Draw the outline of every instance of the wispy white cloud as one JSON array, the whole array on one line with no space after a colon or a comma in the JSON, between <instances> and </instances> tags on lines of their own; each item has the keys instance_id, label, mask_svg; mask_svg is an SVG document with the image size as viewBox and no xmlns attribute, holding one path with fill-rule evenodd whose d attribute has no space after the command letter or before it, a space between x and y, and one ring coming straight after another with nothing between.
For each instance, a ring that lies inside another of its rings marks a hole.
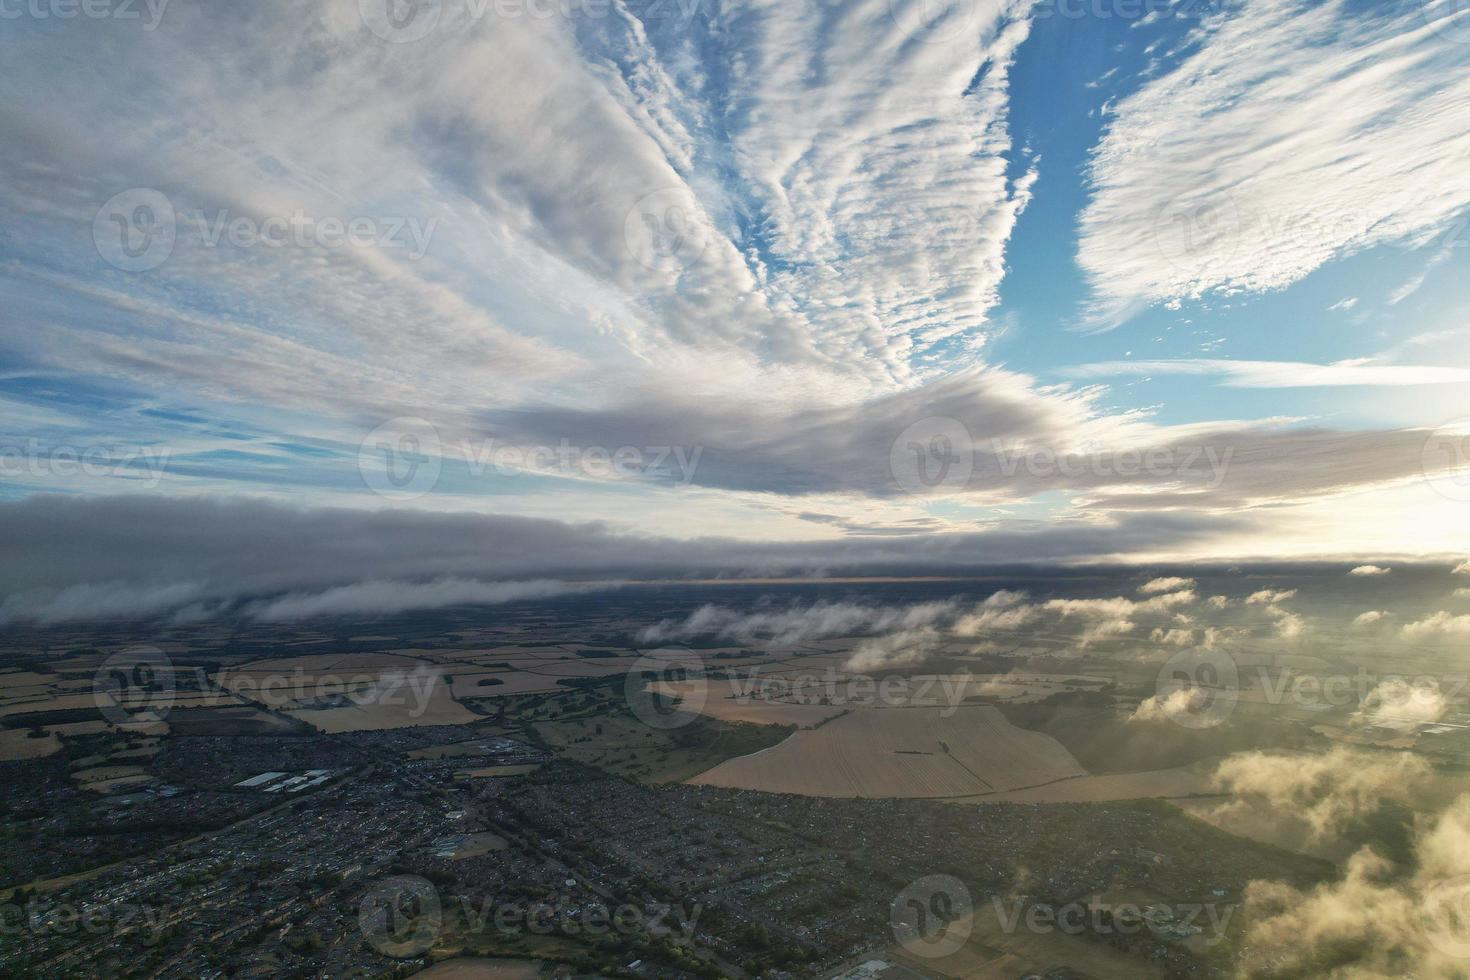
<instances>
[{"instance_id":1,"label":"wispy white cloud","mask_svg":"<svg viewBox=\"0 0 1470 980\"><path fill-rule=\"evenodd\" d=\"M1295 362L1210 359L1114 361L1083 365L1065 369L1065 375L1078 378L1100 378L1129 375L1178 375L1219 376L1226 386L1248 388L1286 388L1340 386L1413 386L1431 384L1464 384L1470 381L1470 368L1427 365L1379 364L1364 359L1325 364Z\"/></svg>"},{"instance_id":2,"label":"wispy white cloud","mask_svg":"<svg viewBox=\"0 0 1470 980\"><path fill-rule=\"evenodd\" d=\"M1147 306L1222 293L1258 292L1286 287L1333 259L1381 244L1423 245L1470 206L1470 173L1463 164L1470 147L1470 100L1466 82L1470 50L1438 21L1455 15L1451 5L1432 11L1417 4L1361 10L1346 2L1306 3L1299 0L1249 0L1209 18L1199 31L1198 45L1175 70L1161 74L1116 105L1113 119L1090 164L1095 195L1083 214L1079 258L1095 294L1088 318L1093 326L1113 326Z\"/></svg>"}]
</instances>

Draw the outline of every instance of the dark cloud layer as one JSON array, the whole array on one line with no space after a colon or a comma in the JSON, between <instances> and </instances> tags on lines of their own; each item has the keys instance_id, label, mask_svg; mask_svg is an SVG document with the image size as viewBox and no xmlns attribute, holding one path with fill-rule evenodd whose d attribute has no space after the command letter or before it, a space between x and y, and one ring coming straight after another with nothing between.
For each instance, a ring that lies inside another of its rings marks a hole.
<instances>
[{"instance_id":1,"label":"dark cloud layer","mask_svg":"<svg viewBox=\"0 0 1470 980\"><path fill-rule=\"evenodd\" d=\"M1108 522L1026 524L973 533L928 534L838 541L754 542L712 537L683 541L621 532L602 522L571 524L532 518L403 510L304 509L248 498L76 497L38 496L0 505L0 536L17 559L0 566L1 612L10 619L36 618L35 610L53 609L52 619L148 615L181 605L287 592L307 592L367 581L422 581L434 579L625 578L728 576L824 573L903 574L1024 563L1068 562L1173 547L1244 529L1242 518L1123 514Z\"/></svg>"}]
</instances>

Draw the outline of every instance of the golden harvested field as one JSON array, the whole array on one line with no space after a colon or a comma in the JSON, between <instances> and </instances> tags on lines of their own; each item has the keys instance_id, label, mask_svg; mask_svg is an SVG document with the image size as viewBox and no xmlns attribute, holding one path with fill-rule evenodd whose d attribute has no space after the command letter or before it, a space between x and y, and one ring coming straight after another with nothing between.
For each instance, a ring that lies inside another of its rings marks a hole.
<instances>
[{"instance_id":1,"label":"golden harvested field","mask_svg":"<svg viewBox=\"0 0 1470 980\"><path fill-rule=\"evenodd\" d=\"M953 710L937 708L859 708L814 730L801 730L771 749L725 762L689 781L695 783L810 796L932 798L978 796L1087 774L1068 751L1050 736L1013 727L996 709L988 706L965 706Z\"/></svg>"},{"instance_id":2,"label":"golden harvested field","mask_svg":"<svg viewBox=\"0 0 1470 980\"><path fill-rule=\"evenodd\" d=\"M706 683L706 699L698 713L724 721L735 721L774 725L789 725L801 728L810 728L841 714L848 709L832 705L805 704L728 695L729 685L726 681L712 680ZM681 699L681 703L696 682L686 681L657 681L650 687L656 692Z\"/></svg>"},{"instance_id":3,"label":"golden harvested field","mask_svg":"<svg viewBox=\"0 0 1470 980\"><path fill-rule=\"evenodd\" d=\"M54 735L48 732L43 738L29 738L29 730L0 730L0 761L12 761L44 757L60 750L61 743Z\"/></svg>"},{"instance_id":4,"label":"golden harvested field","mask_svg":"<svg viewBox=\"0 0 1470 980\"><path fill-rule=\"evenodd\" d=\"M984 798L983 802L1060 803L1103 802L1156 797L1184 797L1211 791L1208 777L1185 768L1176 768L1135 773L1087 776L995 794Z\"/></svg>"},{"instance_id":5,"label":"golden harvested field","mask_svg":"<svg viewBox=\"0 0 1470 980\"><path fill-rule=\"evenodd\" d=\"M452 675L452 693L455 698L480 698L560 690L559 678L523 671L513 671L457 672ZM486 680L496 682L489 684L480 684Z\"/></svg>"},{"instance_id":6,"label":"golden harvested field","mask_svg":"<svg viewBox=\"0 0 1470 980\"><path fill-rule=\"evenodd\" d=\"M417 726L473 724L480 717L454 700L448 683L434 670L424 672L385 671L374 685L354 691L348 698L348 706L294 710L292 715L324 732L332 733L388 729Z\"/></svg>"}]
</instances>

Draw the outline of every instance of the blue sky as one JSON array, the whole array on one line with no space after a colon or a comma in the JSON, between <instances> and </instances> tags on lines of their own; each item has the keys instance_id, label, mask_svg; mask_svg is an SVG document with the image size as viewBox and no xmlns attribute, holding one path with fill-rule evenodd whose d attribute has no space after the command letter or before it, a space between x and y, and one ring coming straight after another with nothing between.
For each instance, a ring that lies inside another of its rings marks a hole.
<instances>
[{"instance_id":1,"label":"blue sky","mask_svg":"<svg viewBox=\"0 0 1470 980\"><path fill-rule=\"evenodd\" d=\"M1109 556L1129 559L1464 553L1463 441L1470 410L1465 218L1470 212L1470 27L1450 5L1112 0L776 3L431 0L394 21L380 0L253 6L154 2L139 16L63 16L44 2L0 22L9 57L0 127L1 496L266 497L301 507L389 508L606 523L621 532L755 541L903 539L1083 527L1117 532ZM1118 465L1119 453L1152 454L1148 471Z\"/></svg>"}]
</instances>

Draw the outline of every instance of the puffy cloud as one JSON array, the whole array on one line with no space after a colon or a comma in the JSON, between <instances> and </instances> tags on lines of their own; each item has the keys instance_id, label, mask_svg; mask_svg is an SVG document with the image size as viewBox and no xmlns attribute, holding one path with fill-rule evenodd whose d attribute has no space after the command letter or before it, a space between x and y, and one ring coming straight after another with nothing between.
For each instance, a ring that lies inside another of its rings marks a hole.
<instances>
[{"instance_id":1,"label":"puffy cloud","mask_svg":"<svg viewBox=\"0 0 1470 980\"><path fill-rule=\"evenodd\" d=\"M1353 621L1353 626L1366 626L1377 622L1388 616L1388 612L1380 610L1368 610L1355 617Z\"/></svg>"},{"instance_id":2,"label":"puffy cloud","mask_svg":"<svg viewBox=\"0 0 1470 980\"><path fill-rule=\"evenodd\" d=\"M1457 636L1470 635L1470 615L1453 615L1445 611L1439 611L1426 618L1405 624L1401 629L1402 634L1407 637L1419 639L1440 635L1449 636Z\"/></svg>"},{"instance_id":3,"label":"puffy cloud","mask_svg":"<svg viewBox=\"0 0 1470 980\"><path fill-rule=\"evenodd\" d=\"M1182 577L1158 577L1150 580L1140 587L1139 591L1145 594L1153 594L1161 592L1170 592L1182 589L1192 588L1196 583L1195 579Z\"/></svg>"},{"instance_id":4,"label":"puffy cloud","mask_svg":"<svg viewBox=\"0 0 1470 980\"><path fill-rule=\"evenodd\" d=\"M1366 564L1353 567L1347 574L1351 576L1379 576L1389 574L1392 569L1370 564Z\"/></svg>"},{"instance_id":5,"label":"puffy cloud","mask_svg":"<svg viewBox=\"0 0 1470 980\"><path fill-rule=\"evenodd\" d=\"M1150 634L1150 640L1155 643L1172 646L1185 647L1193 644L1195 635L1193 630L1189 629L1175 628L1166 629L1159 627L1152 630Z\"/></svg>"},{"instance_id":6,"label":"puffy cloud","mask_svg":"<svg viewBox=\"0 0 1470 980\"><path fill-rule=\"evenodd\" d=\"M958 617L953 627L953 632L960 637L973 637L989 630L1013 630L1032 622L1041 611L1037 606L1026 603L1027 593L1007 590L1000 590L985 599L973 612Z\"/></svg>"},{"instance_id":7,"label":"puffy cloud","mask_svg":"<svg viewBox=\"0 0 1470 980\"><path fill-rule=\"evenodd\" d=\"M1470 930L1465 911L1470 889L1470 796L1463 796L1422 826L1415 840L1415 870L1407 875L1365 847L1348 860L1343 878L1304 892L1280 882L1252 881L1244 897L1250 923L1242 944L1246 952L1239 969L1244 977L1264 974L1325 975L1372 980L1409 975L1434 980L1451 980L1464 975L1465 954L1470 951Z\"/></svg>"},{"instance_id":8,"label":"puffy cloud","mask_svg":"<svg viewBox=\"0 0 1470 980\"><path fill-rule=\"evenodd\" d=\"M1142 723L1166 721L1174 721L1180 718L1189 719L1194 717L1208 699L1207 695L1198 687L1180 687L1167 694L1159 693L1142 700L1129 718L1129 721Z\"/></svg>"},{"instance_id":9,"label":"puffy cloud","mask_svg":"<svg viewBox=\"0 0 1470 980\"><path fill-rule=\"evenodd\" d=\"M1387 722L1429 723L1440 720L1448 712L1450 705L1448 697L1436 685L1410 681L1400 678L1392 678L1384 681L1367 694L1357 715L1358 720L1368 724L1380 724Z\"/></svg>"},{"instance_id":10,"label":"puffy cloud","mask_svg":"<svg viewBox=\"0 0 1470 980\"><path fill-rule=\"evenodd\" d=\"M917 663L942 648L942 636L934 627L922 626L911 629L905 629L882 636L861 640L846 663L847 669L862 672Z\"/></svg>"},{"instance_id":11,"label":"puffy cloud","mask_svg":"<svg viewBox=\"0 0 1470 980\"><path fill-rule=\"evenodd\" d=\"M1288 822L1301 822L1315 840L1339 832L1349 823L1375 811L1387 800L1409 800L1432 773L1429 764L1412 753L1400 752L1383 756L1338 747L1319 753L1246 752L1230 756L1219 764L1212 778L1223 791L1239 796L1214 814L1216 818L1253 812Z\"/></svg>"},{"instance_id":12,"label":"puffy cloud","mask_svg":"<svg viewBox=\"0 0 1470 980\"><path fill-rule=\"evenodd\" d=\"M1275 604L1292 598L1297 594L1297 589L1283 590L1262 589L1251 594L1245 600L1247 604Z\"/></svg>"},{"instance_id":13,"label":"puffy cloud","mask_svg":"<svg viewBox=\"0 0 1470 980\"><path fill-rule=\"evenodd\" d=\"M853 603L818 602L808 606L768 611L744 612L720 606L705 605L682 621L666 620L642 630L639 635L643 642L658 643L709 635L745 642L760 640L782 645L796 644L808 640L870 632L879 633L904 632L927 627L941 620L952 618L956 607L953 602L931 602L902 607L870 606Z\"/></svg>"},{"instance_id":14,"label":"puffy cloud","mask_svg":"<svg viewBox=\"0 0 1470 980\"><path fill-rule=\"evenodd\" d=\"M1452 570L1452 574L1470 574L1470 560L1466 560L1458 563Z\"/></svg>"}]
</instances>

